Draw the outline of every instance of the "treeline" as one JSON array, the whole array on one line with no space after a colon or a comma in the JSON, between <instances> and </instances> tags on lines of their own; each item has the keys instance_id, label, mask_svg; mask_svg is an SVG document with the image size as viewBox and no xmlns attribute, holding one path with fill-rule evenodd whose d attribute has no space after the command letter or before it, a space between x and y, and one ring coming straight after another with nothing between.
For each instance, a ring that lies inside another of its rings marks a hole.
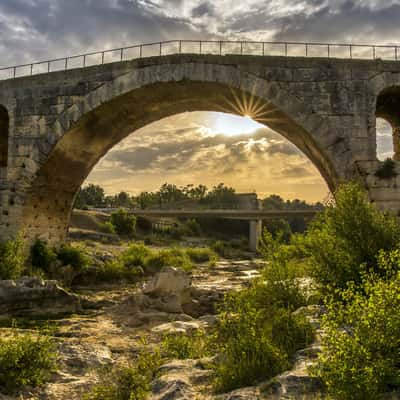
<instances>
[{"instance_id":1,"label":"treeline","mask_svg":"<svg viewBox=\"0 0 400 400\"><path fill-rule=\"evenodd\" d=\"M80 189L75 201L74 207L79 209L96 208L120 208L120 207L145 209L150 208L161 208L180 203L189 205L202 204L211 208L235 208L238 204L238 199L237 194L234 188L227 186L223 183L213 186L210 190L207 186L200 184L196 186L191 184L180 187L174 184L164 183L159 190L153 192L145 191L136 196L132 196L124 191L114 195L106 195L104 189L99 185L90 184ZM296 210L313 209L321 210L324 206L320 202L313 204L308 203L303 200L296 199L292 200L285 200L278 195L271 195L261 200L261 207L267 210L298 209Z\"/></svg>"}]
</instances>

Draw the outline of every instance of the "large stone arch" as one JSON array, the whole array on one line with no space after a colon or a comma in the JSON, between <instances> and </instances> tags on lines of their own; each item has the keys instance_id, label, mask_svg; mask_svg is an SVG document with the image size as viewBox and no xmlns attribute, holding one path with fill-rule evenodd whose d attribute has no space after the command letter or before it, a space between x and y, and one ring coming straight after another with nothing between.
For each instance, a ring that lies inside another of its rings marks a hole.
<instances>
[{"instance_id":1,"label":"large stone arch","mask_svg":"<svg viewBox=\"0 0 400 400\"><path fill-rule=\"evenodd\" d=\"M393 157L396 161L400 161L400 85L395 85L384 88L378 95L376 101L376 117L381 118L385 120L392 126L393 136Z\"/></svg>"},{"instance_id":2,"label":"large stone arch","mask_svg":"<svg viewBox=\"0 0 400 400\"><path fill-rule=\"evenodd\" d=\"M253 117L279 133L299 148L316 166L332 191L344 176L344 165L338 165L326 148L330 138L315 135L315 131L329 125L324 117L314 112L309 105L286 90L284 86L267 81L233 66L189 63L176 65L155 65L133 70L99 87L77 101L59 116L48 133L46 155L27 189L22 214L23 227L30 237L40 236L52 242L63 241L67 232L70 214L75 195L80 186L97 162L116 144L132 132L159 119L187 111L220 111L240 113L232 104L236 98L251 99L262 111Z\"/></svg>"}]
</instances>

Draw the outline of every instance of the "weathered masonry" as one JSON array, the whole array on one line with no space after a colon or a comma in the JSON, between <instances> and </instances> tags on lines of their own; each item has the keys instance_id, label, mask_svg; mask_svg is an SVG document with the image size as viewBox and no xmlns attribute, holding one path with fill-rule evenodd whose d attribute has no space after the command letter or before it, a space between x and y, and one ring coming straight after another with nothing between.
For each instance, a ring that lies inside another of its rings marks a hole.
<instances>
[{"instance_id":1,"label":"weathered masonry","mask_svg":"<svg viewBox=\"0 0 400 400\"><path fill-rule=\"evenodd\" d=\"M146 125L167 116L188 111L223 111L237 114L250 113L255 119L280 133L299 148L316 166L332 190L342 181L359 177L368 189L371 199L382 208L398 213L400 209L400 170L397 160L393 175L385 179L379 178L374 174L383 164L376 159L376 116L384 118L393 125L396 160L400 158L400 62L395 61L267 56L174 54L166 56L151 57L0 81L0 240L9 237L23 230L28 239L39 237L56 243L64 239L68 228L71 209L76 192L91 170L106 152L129 134Z\"/></svg>"}]
</instances>

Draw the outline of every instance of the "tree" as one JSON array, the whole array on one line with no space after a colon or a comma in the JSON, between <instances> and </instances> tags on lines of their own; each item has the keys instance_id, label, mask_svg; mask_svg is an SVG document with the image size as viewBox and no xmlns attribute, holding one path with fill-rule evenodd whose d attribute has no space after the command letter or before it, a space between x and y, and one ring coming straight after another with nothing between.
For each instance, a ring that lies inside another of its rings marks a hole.
<instances>
[{"instance_id":1,"label":"tree","mask_svg":"<svg viewBox=\"0 0 400 400\"><path fill-rule=\"evenodd\" d=\"M98 185L90 184L85 187L80 189L77 195L75 202L75 207L80 209L84 208L88 206L95 207L101 207L105 205L105 193L103 188Z\"/></svg>"},{"instance_id":2,"label":"tree","mask_svg":"<svg viewBox=\"0 0 400 400\"><path fill-rule=\"evenodd\" d=\"M179 201L184 199L187 198L187 197L182 189L178 188L176 185L172 184L164 183L159 190L159 194L162 202L165 203L169 203Z\"/></svg>"},{"instance_id":3,"label":"tree","mask_svg":"<svg viewBox=\"0 0 400 400\"><path fill-rule=\"evenodd\" d=\"M226 206L231 206L236 203L235 190L231 187L225 186L225 183L221 183L216 186L214 186L212 190L208 192L205 198L205 201L210 204L217 207Z\"/></svg>"}]
</instances>

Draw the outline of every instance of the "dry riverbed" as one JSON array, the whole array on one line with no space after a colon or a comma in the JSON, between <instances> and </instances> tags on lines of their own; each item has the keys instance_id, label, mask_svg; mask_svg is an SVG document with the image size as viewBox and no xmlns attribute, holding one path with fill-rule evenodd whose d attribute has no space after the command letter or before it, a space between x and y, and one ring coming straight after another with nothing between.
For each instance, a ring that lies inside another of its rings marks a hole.
<instances>
[{"instance_id":1,"label":"dry riverbed","mask_svg":"<svg viewBox=\"0 0 400 400\"><path fill-rule=\"evenodd\" d=\"M59 370L46 385L38 389L26 390L18 396L10 397L0 395L0 399L48 400L65 399L72 400L79 399L99 380L98 369L108 365L126 363L145 347L155 346L159 344L163 334L171 332L186 332L209 327L215 323L215 306L227 292L243 288L255 277L263 266L263 262L259 260L221 260L214 266L197 265L192 272L189 283L185 282L186 277L169 270L167 277L175 290L181 290L178 300L175 296L155 300L151 292L158 283L150 282L144 291L145 280L131 285L108 285L76 289L82 307L80 311L67 317L53 321L55 327L54 334L59 352ZM161 400L188 399L286 399L290 398L312 399L314 395L304 396L308 391L312 393L318 389L318 383L307 376L307 366L317 353L318 347L314 346L299 353L293 370L281 375L266 391L262 386L241 389L225 395L214 395L212 389L212 372L207 365L207 360L172 360L159 369L157 379L151 383L152 392L148 398ZM310 311L318 318L319 309ZM5 334L9 329L5 327L0 330L1 334ZM177 282L184 282L182 291Z\"/></svg>"}]
</instances>

